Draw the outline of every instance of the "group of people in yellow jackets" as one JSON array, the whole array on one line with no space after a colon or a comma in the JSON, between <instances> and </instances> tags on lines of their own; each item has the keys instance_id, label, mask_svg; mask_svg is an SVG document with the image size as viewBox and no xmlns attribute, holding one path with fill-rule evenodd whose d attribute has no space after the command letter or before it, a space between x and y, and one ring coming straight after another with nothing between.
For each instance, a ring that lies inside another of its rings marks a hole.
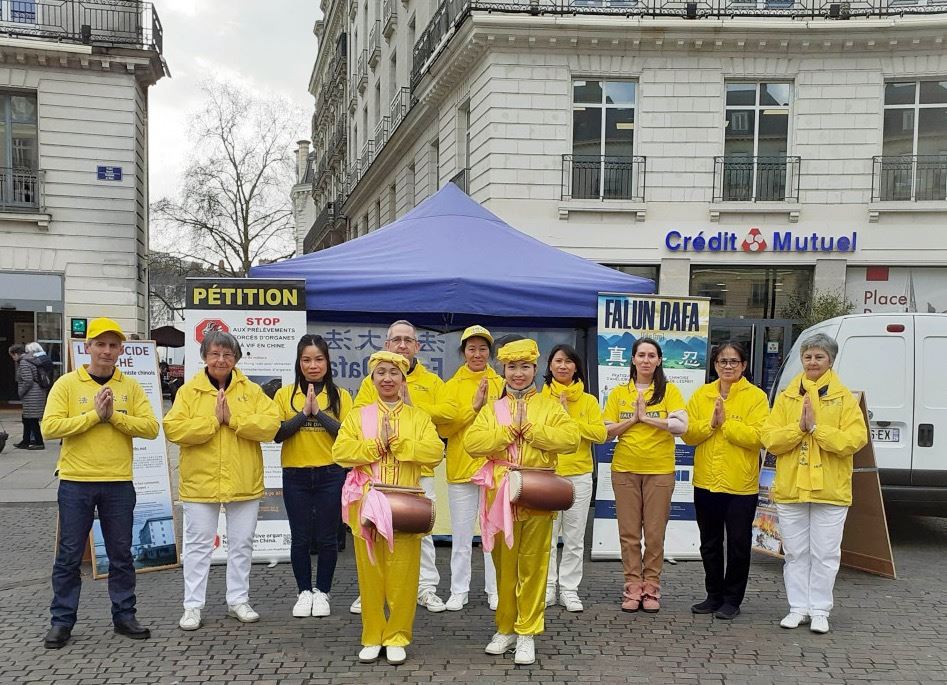
<instances>
[{"instance_id":1,"label":"group of people in yellow jackets","mask_svg":"<svg viewBox=\"0 0 947 685\"><path fill-rule=\"evenodd\" d=\"M546 607L557 602L573 613L584 609L579 593L587 518L592 494L592 444L617 439L611 471L623 566L622 611L658 612L660 608L664 537L675 487L675 437L695 447L693 485L707 595L691 611L730 620L739 614L747 583L761 446L777 456L775 497L786 558L785 581L790 610L780 624L789 629L810 621L813 632L827 633L843 525L851 497L852 455L867 442L867 428L854 398L831 369L838 348L833 339L817 334L801 343L804 372L791 381L770 412L765 395L746 378L747 358L739 343L717 345L711 361L718 379L699 388L686 404L679 389L665 377L661 347L653 338L634 342L629 382L610 391L602 413L596 398L585 391L585 371L579 355L569 345L558 345L548 357L542 391L535 390L539 350L535 340L514 336L498 347L487 328L471 325L460 338L464 363L446 384L415 358L420 348L415 328L405 320L390 326L384 349L370 356L368 375L354 400L333 382L328 346L320 336L304 335L297 345L294 384L282 387L272 400L236 367L241 355L240 343L227 332L209 332L200 346L206 366L181 388L163 423L168 439L180 445L180 495L184 508L184 630L199 629L221 504L227 521L227 602L229 615L248 624L260 619L248 601L252 542L263 485L262 442L276 439L282 446L284 497L292 536L291 560L298 591L293 617L326 616L337 557L337 528L340 515L353 530L360 596L349 610L362 615L361 662L377 661L383 649L388 663L404 662L417 608L460 611L468 601L473 530L480 522L487 601L495 613L496 631L484 650L497 656L513 650L518 665L535 661L534 636L543 632ZM445 456L452 525L451 592L446 604L437 597L438 576L430 536L394 530L384 488L419 487L433 500L433 468ZM509 503L510 471L522 468L553 470L573 483L573 507L559 513ZM56 382L43 429L56 438L68 386L75 371ZM315 583L309 553L313 544L319 551ZM564 539L561 562L556 559L558 535ZM489 365L493 356L502 366L500 375Z\"/></svg>"}]
</instances>

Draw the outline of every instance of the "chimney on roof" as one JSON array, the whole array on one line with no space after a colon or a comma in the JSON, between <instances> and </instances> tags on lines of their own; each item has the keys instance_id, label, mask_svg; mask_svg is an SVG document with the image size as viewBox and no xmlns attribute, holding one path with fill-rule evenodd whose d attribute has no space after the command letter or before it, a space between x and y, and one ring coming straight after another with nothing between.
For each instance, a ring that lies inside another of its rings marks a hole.
<instances>
[{"instance_id":1,"label":"chimney on roof","mask_svg":"<svg viewBox=\"0 0 947 685\"><path fill-rule=\"evenodd\" d=\"M301 140L297 142L296 158L297 162L297 182L301 182L305 176L307 169L308 159L310 148L310 140Z\"/></svg>"}]
</instances>

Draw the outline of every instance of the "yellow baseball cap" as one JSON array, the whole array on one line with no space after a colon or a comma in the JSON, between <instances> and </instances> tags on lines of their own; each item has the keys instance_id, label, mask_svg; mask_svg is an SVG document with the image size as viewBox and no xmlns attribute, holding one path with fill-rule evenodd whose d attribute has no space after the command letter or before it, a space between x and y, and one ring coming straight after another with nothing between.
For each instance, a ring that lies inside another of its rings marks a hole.
<instances>
[{"instance_id":1,"label":"yellow baseball cap","mask_svg":"<svg viewBox=\"0 0 947 685\"><path fill-rule=\"evenodd\" d=\"M464 330L461 339L461 343L465 342L468 338L475 337L481 337L487 340L492 346L494 342L494 339L488 329L480 325L472 325Z\"/></svg>"},{"instance_id":2,"label":"yellow baseball cap","mask_svg":"<svg viewBox=\"0 0 947 685\"><path fill-rule=\"evenodd\" d=\"M94 339L107 332L112 332L118 335L123 342L127 339L118 323L111 319L105 317L101 317L92 320L89 324L86 335L86 339L90 340Z\"/></svg>"}]
</instances>

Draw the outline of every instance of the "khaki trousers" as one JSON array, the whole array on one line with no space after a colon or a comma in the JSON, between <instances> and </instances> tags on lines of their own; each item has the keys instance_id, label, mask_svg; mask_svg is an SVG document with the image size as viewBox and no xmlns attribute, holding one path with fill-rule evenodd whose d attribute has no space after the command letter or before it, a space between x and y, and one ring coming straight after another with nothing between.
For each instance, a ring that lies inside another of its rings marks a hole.
<instances>
[{"instance_id":1,"label":"khaki trousers","mask_svg":"<svg viewBox=\"0 0 947 685\"><path fill-rule=\"evenodd\" d=\"M647 475L612 471L611 475L614 492L624 575L626 584L652 584L660 588L660 576L663 564L665 532L670 512L670 505L675 483L674 473ZM642 530L646 549L642 559Z\"/></svg>"}]
</instances>

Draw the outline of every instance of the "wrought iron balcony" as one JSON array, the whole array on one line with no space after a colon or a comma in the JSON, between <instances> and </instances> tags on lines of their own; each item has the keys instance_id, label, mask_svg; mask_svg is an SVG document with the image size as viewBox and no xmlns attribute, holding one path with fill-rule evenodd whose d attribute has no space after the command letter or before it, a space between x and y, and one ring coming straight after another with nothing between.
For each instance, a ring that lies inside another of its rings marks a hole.
<instances>
[{"instance_id":1,"label":"wrought iron balcony","mask_svg":"<svg viewBox=\"0 0 947 685\"><path fill-rule=\"evenodd\" d=\"M390 133L393 133L406 115L411 106L411 92L409 87L401 87L395 94L391 101L389 114L390 120Z\"/></svg>"},{"instance_id":2,"label":"wrought iron balcony","mask_svg":"<svg viewBox=\"0 0 947 685\"><path fill-rule=\"evenodd\" d=\"M386 39L390 39L397 25L397 7L396 0L384 0L383 11L383 32Z\"/></svg>"},{"instance_id":3,"label":"wrought iron balcony","mask_svg":"<svg viewBox=\"0 0 947 685\"><path fill-rule=\"evenodd\" d=\"M3 0L0 4L0 35L22 38L34 38L66 43L113 46L156 51L159 55L163 50L163 29L158 15L151 2L121 2L117 0Z\"/></svg>"},{"instance_id":4,"label":"wrought iron balcony","mask_svg":"<svg viewBox=\"0 0 947 685\"><path fill-rule=\"evenodd\" d=\"M714 202L798 202L801 158L797 156L719 156L714 158Z\"/></svg>"},{"instance_id":5,"label":"wrought iron balcony","mask_svg":"<svg viewBox=\"0 0 947 685\"><path fill-rule=\"evenodd\" d=\"M363 144L360 156L358 162L362 177L371 165L374 160L375 153L374 140L370 139Z\"/></svg>"},{"instance_id":6,"label":"wrought iron balcony","mask_svg":"<svg viewBox=\"0 0 947 685\"><path fill-rule=\"evenodd\" d=\"M947 199L947 155L923 155L919 156L900 155L896 156L873 156L872 202L898 201L907 202L940 201Z\"/></svg>"},{"instance_id":7,"label":"wrought iron balcony","mask_svg":"<svg viewBox=\"0 0 947 685\"><path fill-rule=\"evenodd\" d=\"M357 88L360 93L364 92L368 82L368 66L367 62L368 58L367 50L362 50L358 58L357 69Z\"/></svg>"},{"instance_id":8,"label":"wrought iron balcony","mask_svg":"<svg viewBox=\"0 0 947 685\"><path fill-rule=\"evenodd\" d=\"M374 149L376 154L382 149L387 142L389 133L389 116L383 116L376 126L374 133Z\"/></svg>"},{"instance_id":9,"label":"wrought iron balcony","mask_svg":"<svg viewBox=\"0 0 947 685\"><path fill-rule=\"evenodd\" d=\"M589 199L600 200L621 200L643 202L645 194L646 156L611 156L563 155L561 196L563 200Z\"/></svg>"},{"instance_id":10,"label":"wrought iron balcony","mask_svg":"<svg viewBox=\"0 0 947 685\"><path fill-rule=\"evenodd\" d=\"M44 208L44 171L40 170L22 168L0 167L0 211L9 212L23 212L36 211Z\"/></svg>"},{"instance_id":11,"label":"wrought iron balcony","mask_svg":"<svg viewBox=\"0 0 947 685\"><path fill-rule=\"evenodd\" d=\"M369 33L368 48L368 55L369 65L373 68L378 64L381 52L381 24L380 20L376 20L373 25Z\"/></svg>"},{"instance_id":12,"label":"wrought iron balcony","mask_svg":"<svg viewBox=\"0 0 947 685\"><path fill-rule=\"evenodd\" d=\"M332 137L331 135L328 151L330 162L340 157L344 157L347 139L346 128L346 120L340 119L333 128Z\"/></svg>"}]
</instances>

